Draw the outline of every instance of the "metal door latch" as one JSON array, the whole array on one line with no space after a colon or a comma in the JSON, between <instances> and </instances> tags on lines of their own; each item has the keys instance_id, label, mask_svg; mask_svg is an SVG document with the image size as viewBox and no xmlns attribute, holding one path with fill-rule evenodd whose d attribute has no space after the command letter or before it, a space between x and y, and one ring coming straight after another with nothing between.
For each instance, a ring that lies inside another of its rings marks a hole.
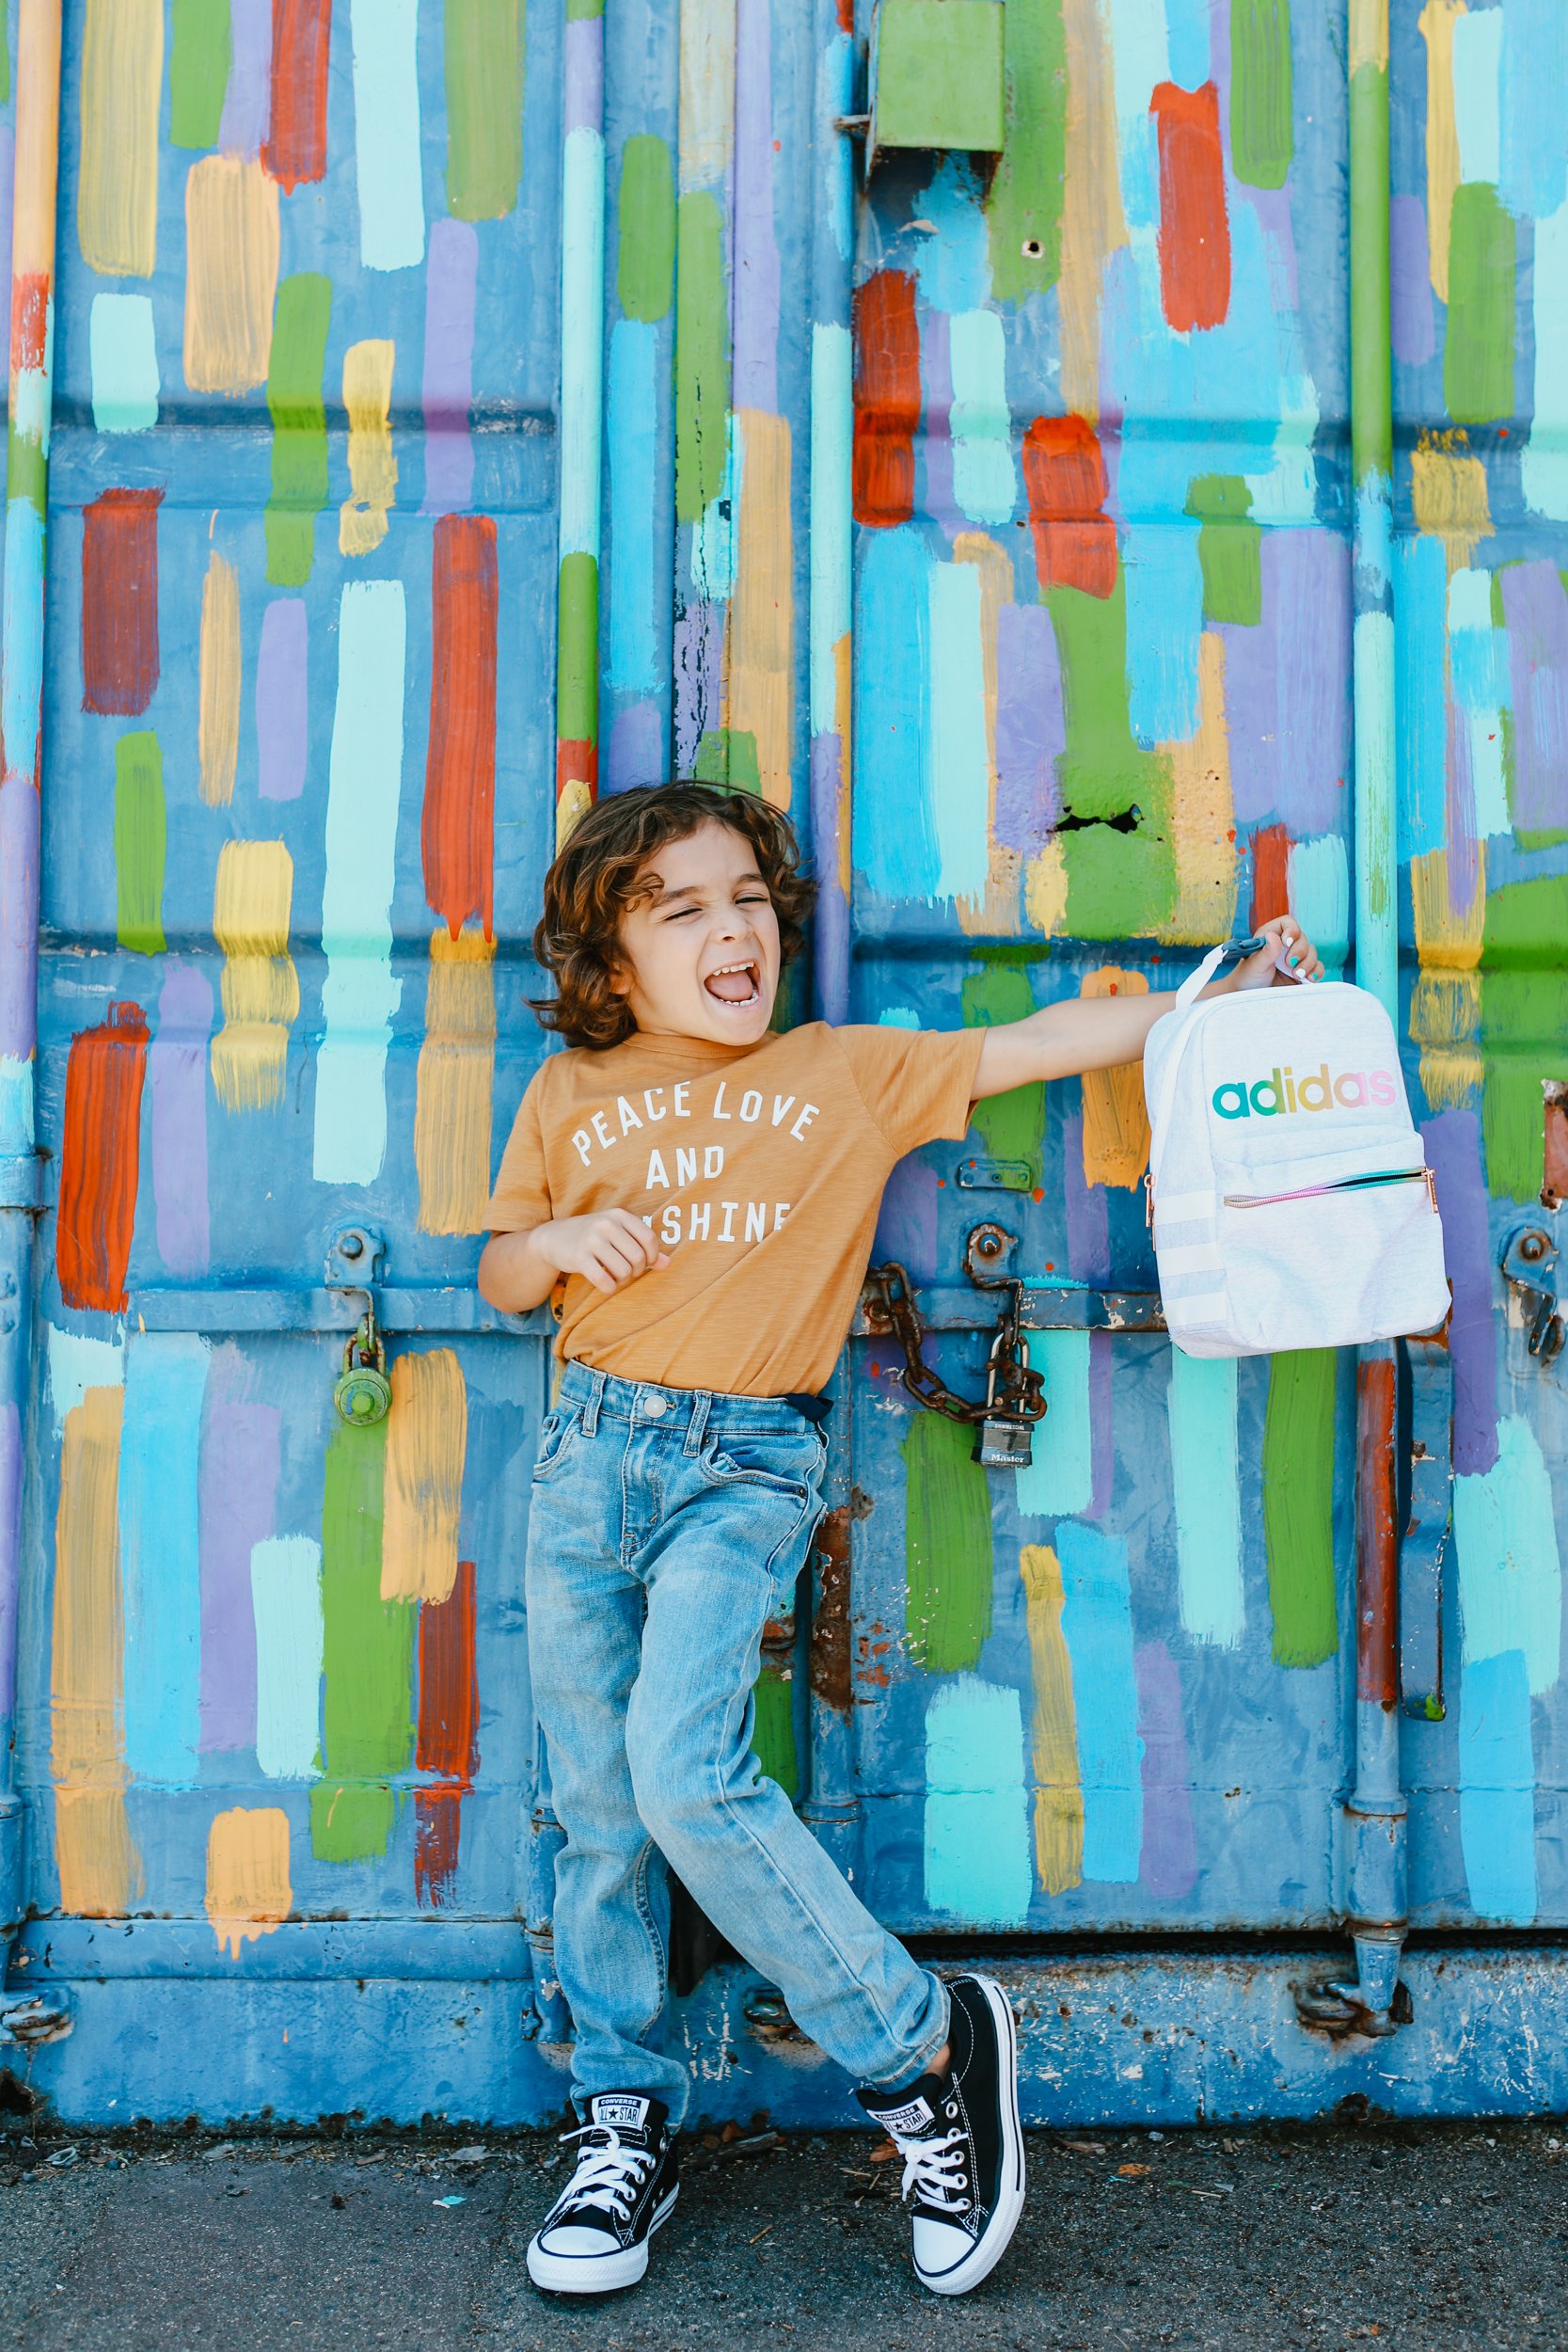
<instances>
[{"instance_id":1,"label":"metal door latch","mask_svg":"<svg viewBox=\"0 0 1568 2352\"><path fill-rule=\"evenodd\" d=\"M361 1298L365 1304L357 1326L345 1343L342 1369L334 1385L334 1405L341 1417L353 1426L371 1426L384 1419L391 1406L391 1389L386 1367L386 1348L378 1327L372 1289L382 1248L380 1237L367 1229L348 1228L335 1234L328 1250L325 1276L326 1287Z\"/></svg>"},{"instance_id":2,"label":"metal door latch","mask_svg":"<svg viewBox=\"0 0 1568 2352\"><path fill-rule=\"evenodd\" d=\"M1024 1469L1032 1461L1032 1429L1047 1410L1041 1376L1029 1363L1022 1326L1024 1282L1007 1270L1019 1239L1001 1226L988 1221L970 1232L964 1254L964 1269L976 1288L1006 1292L1006 1298L989 1356L985 1399L973 1401L957 1395L922 1358L925 1330L906 1268L895 1261L871 1269L866 1279L865 1311L870 1325L892 1333L904 1352L905 1363L899 1378L907 1392L927 1407L976 1429L973 1458L986 1468Z\"/></svg>"},{"instance_id":3,"label":"metal door latch","mask_svg":"<svg viewBox=\"0 0 1568 2352\"><path fill-rule=\"evenodd\" d=\"M1528 1328L1528 1352L1543 1363L1549 1363L1562 1352L1565 1337L1564 1320L1557 1287L1558 1245L1544 1226L1533 1223L1517 1227L1506 1241L1501 1260L1502 1272L1522 1307Z\"/></svg>"}]
</instances>

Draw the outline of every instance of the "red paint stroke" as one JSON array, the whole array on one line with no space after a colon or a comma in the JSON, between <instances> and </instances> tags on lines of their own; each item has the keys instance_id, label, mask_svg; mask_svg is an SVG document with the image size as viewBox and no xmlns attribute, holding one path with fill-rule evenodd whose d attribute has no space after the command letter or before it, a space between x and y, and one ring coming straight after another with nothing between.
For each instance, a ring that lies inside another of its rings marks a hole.
<instances>
[{"instance_id":1,"label":"red paint stroke","mask_svg":"<svg viewBox=\"0 0 1568 2352\"><path fill-rule=\"evenodd\" d=\"M478 1767L479 1702L475 1671L475 1569L472 1561L460 1562L452 1591L445 1602L421 1604L419 1621L419 1701L416 1749L416 1769L435 1775L443 1785L420 1788L416 1793L415 1877L417 1899L432 1907L440 1907L450 1897L458 1866L462 1798L469 1791Z\"/></svg>"},{"instance_id":2,"label":"red paint stroke","mask_svg":"<svg viewBox=\"0 0 1568 2352\"><path fill-rule=\"evenodd\" d=\"M1397 1628L1397 1554L1394 1487L1394 1457L1396 1413L1395 1366L1391 1356L1363 1360L1357 1367L1357 1697L1392 1708L1398 1698Z\"/></svg>"},{"instance_id":3,"label":"red paint stroke","mask_svg":"<svg viewBox=\"0 0 1568 2352\"><path fill-rule=\"evenodd\" d=\"M331 24L331 0L273 0L273 38L270 135L261 153L264 170L287 191L306 182L319 182L325 177L326 155L328 65Z\"/></svg>"},{"instance_id":4,"label":"red paint stroke","mask_svg":"<svg viewBox=\"0 0 1568 2352\"><path fill-rule=\"evenodd\" d=\"M81 597L81 650L84 710L104 714L135 715L146 711L159 678L157 516L163 490L111 488L85 508Z\"/></svg>"},{"instance_id":5,"label":"red paint stroke","mask_svg":"<svg viewBox=\"0 0 1568 2352\"><path fill-rule=\"evenodd\" d=\"M1101 512L1108 493L1108 479L1100 441L1092 426L1078 415L1037 417L1029 426L1022 446L1022 464L1040 588L1070 587L1105 599L1116 586L1117 558L1115 524Z\"/></svg>"},{"instance_id":6,"label":"red paint stroke","mask_svg":"<svg viewBox=\"0 0 1568 2352\"><path fill-rule=\"evenodd\" d=\"M48 319L52 288L52 273L25 273L18 276L13 282L11 309L11 367L16 372L44 367L48 338Z\"/></svg>"},{"instance_id":7,"label":"red paint stroke","mask_svg":"<svg viewBox=\"0 0 1568 2352\"><path fill-rule=\"evenodd\" d=\"M145 1013L135 1002L111 1003L104 1022L73 1037L68 1059L55 1243L56 1268L63 1300L69 1306L121 1313L127 1306L125 1280L131 1248L139 1170L139 1120L149 1034Z\"/></svg>"},{"instance_id":8,"label":"red paint stroke","mask_svg":"<svg viewBox=\"0 0 1568 2352\"><path fill-rule=\"evenodd\" d=\"M596 744L584 739L558 739L556 766L556 796L558 803L567 783L574 780L588 784L591 797L596 799L598 779L598 753Z\"/></svg>"},{"instance_id":9,"label":"red paint stroke","mask_svg":"<svg viewBox=\"0 0 1568 2352\"><path fill-rule=\"evenodd\" d=\"M497 525L489 516L446 516L436 523L432 575L433 641L429 731L421 835L425 892L428 903L443 916L453 940L469 915L481 916L486 940L493 934L493 821L496 731L498 581Z\"/></svg>"},{"instance_id":10,"label":"red paint stroke","mask_svg":"<svg viewBox=\"0 0 1568 2352\"><path fill-rule=\"evenodd\" d=\"M1289 914L1288 881L1288 858L1291 841L1287 826L1278 823L1258 828L1251 835L1250 845L1253 864L1253 883L1249 920L1255 931L1265 922Z\"/></svg>"},{"instance_id":11,"label":"red paint stroke","mask_svg":"<svg viewBox=\"0 0 1568 2352\"><path fill-rule=\"evenodd\" d=\"M1217 89L1212 81L1191 93L1167 81L1155 87L1149 106L1158 122L1161 224L1158 236L1163 306L1168 326L1182 332L1222 325L1229 306L1231 265Z\"/></svg>"},{"instance_id":12,"label":"red paint stroke","mask_svg":"<svg viewBox=\"0 0 1568 2352\"><path fill-rule=\"evenodd\" d=\"M853 295L854 370L853 513L858 522L874 527L893 527L912 518L914 492L913 441L921 413L920 358L914 278L905 272L883 270L867 279Z\"/></svg>"}]
</instances>

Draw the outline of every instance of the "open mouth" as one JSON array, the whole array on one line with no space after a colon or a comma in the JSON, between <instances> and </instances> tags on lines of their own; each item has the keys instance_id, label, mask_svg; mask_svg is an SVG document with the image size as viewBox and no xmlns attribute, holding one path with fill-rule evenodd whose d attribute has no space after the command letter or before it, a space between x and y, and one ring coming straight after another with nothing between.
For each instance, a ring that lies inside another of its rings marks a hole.
<instances>
[{"instance_id":1,"label":"open mouth","mask_svg":"<svg viewBox=\"0 0 1568 2352\"><path fill-rule=\"evenodd\" d=\"M707 993L721 1003L742 1009L758 1002L760 997L760 970L755 962L747 961L724 965L706 976L704 984Z\"/></svg>"}]
</instances>

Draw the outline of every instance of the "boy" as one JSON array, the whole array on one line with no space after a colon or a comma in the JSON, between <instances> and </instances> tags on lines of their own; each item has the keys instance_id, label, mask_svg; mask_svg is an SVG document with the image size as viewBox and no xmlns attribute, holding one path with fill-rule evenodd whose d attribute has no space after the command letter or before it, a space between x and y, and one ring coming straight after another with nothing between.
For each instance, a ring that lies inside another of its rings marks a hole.
<instances>
[{"instance_id":1,"label":"boy","mask_svg":"<svg viewBox=\"0 0 1568 2352\"><path fill-rule=\"evenodd\" d=\"M800 948L812 898L787 821L759 799L679 783L634 789L591 808L549 870L534 950L558 990L534 1010L572 1049L546 1059L524 1094L489 1206L479 1288L497 1309L523 1312L560 1292L562 1379L533 1473L526 1578L531 1686L566 1843L556 1867L555 1953L576 2029L577 2169L528 2249L536 2284L580 2295L628 2285L646 2272L649 2236L673 2207L688 2068L654 2042L665 1998L666 1858L717 1928L783 1994L797 2025L861 2082L860 2103L903 2153L916 2276L938 2294L965 2293L995 2267L1024 2201L1013 2016L998 1985L973 1976L943 1984L872 1919L751 1752L753 1687L765 1621L787 1611L818 1519L826 1386L851 1323L887 1174L901 1155L934 1138L962 1139L972 1103L1026 1083L1135 1061L1168 993L1059 1003L1011 1025L946 1034L813 1024L780 1036L769 1027L783 964ZM1322 973L1310 944L1283 917L1222 989Z\"/></svg>"}]
</instances>

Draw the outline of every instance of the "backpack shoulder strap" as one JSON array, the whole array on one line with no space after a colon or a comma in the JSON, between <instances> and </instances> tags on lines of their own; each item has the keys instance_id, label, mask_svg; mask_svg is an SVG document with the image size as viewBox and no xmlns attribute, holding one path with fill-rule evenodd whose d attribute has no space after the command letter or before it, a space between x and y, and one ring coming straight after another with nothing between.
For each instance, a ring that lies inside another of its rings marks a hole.
<instances>
[{"instance_id":1,"label":"backpack shoulder strap","mask_svg":"<svg viewBox=\"0 0 1568 2352\"><path fill-rule=\"evenodd\" d=\"M1180 1024L1164 1058L1157 1104L1150 1105L1151 1171L1161 1153L1175 1094L1180 1066L1192 1037L1202 990L1206 987L1227 953L1227 942L1212 947L1178 992L1168 1018Z\"/></svg>"}]
</instances>

